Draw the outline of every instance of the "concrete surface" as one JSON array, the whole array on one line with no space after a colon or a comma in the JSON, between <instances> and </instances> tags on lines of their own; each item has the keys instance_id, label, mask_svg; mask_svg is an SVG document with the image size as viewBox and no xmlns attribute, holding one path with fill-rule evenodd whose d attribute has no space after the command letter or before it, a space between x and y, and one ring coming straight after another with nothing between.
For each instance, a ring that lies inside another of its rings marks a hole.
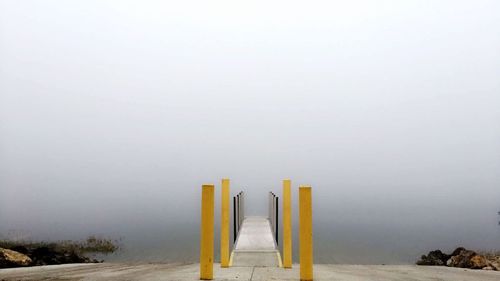
<instances>
[{"instance_id":1,"label":"concrete surface","mask_svg":"<svg viewBox=\"0 0 500 281\"><path fill-rule=\"evenodd\" d=\"M252 267L257 266L264 267L262 266L273 267L279 267L280 265L279 257L277 252L273 251L274 252L235 252L233 255L232 266L241 267Z\"/></svg>"},{"instance_id":2,"label":"concrete surface","mask_svg":"<svg viewBox=\"0 0 500 281\"><path fill-rule=\"evenodd\" d=\"M178 281L199 280L199 264L182 265L178 264L142 264L104 263L102 264L81 264L5 269L0 269L0 280L4 281L23 280L39 281L44 280L68 281L81 280L85 281L90 280L100 281L105 280L115 281L120 280L153 280ZM500 281L500 272L442 267L430 267L407 265L314 265L315 280L320 281L324 280L353 281L375 281L379 280L400 281ZM294 264L292 269L286 269L274 267L234 267L222 269L219 264L214 264L214 280L262 281L267 280L299 280L299 265Z\"/></svg>"},{"instance_id":3,"label":"concrete surface","mask_svg":"<svg viewBox=\"0 0 500 281\"><path fill-rule=\"evenodd\" d=\"M235 251L271 251L276 250L276 247L270 224L267 218L263 217L246 217L243 221L240 231L238 235L235 247Z\"/></svg>"},{"instance_id":4,"label":"concrete surface","mask_svg":"<svg viewBox=\"0 0 500 281\"><path fill-rule=\"evenodd\" d=\"M269 220L264 217L245 217L238 235L235 247L232 253L232 259L231 264L234 266L265 266L278 267L281 263L280 258L271 228Z\"/></svg>"}]
</instances>

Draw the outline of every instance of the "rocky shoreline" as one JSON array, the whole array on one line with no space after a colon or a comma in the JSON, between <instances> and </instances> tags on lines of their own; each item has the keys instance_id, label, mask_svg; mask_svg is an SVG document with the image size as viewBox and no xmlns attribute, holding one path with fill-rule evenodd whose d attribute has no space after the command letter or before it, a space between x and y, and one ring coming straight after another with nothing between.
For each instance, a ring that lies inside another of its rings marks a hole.
<instances>
[{"instance_id":1,"label":"rocky shoreline","mask_svg":"<svg viewBox=\"0 0 500 281\"><path fill-rule=\"evenodd\" d=\"M488 253L480 254L474 251L459 247L450 254L443 253L441 250L430 251L427 255L422 255L420 259L416 263L417 265L432 266L444 266L453 267L474 269L491 270L500 271L500 253Z\"/></svg>"},{"instance_id":2,"label":"rocky shoreline","mask_svg":"<svg viewBox=\"0 0 500 281\"><path fill-rule=\"evenodd\" d=\"M24 267L29 266L53 265L73 263L97 263L104 262L85 256L89 253L111 253L119 249L114 240L102 239L92 236L81 242L66 241L54 242L49 243L43 242L24 242L0 241L0 268Z\"/></svg>"},{"instance_id":3,"label":"rocky shoreline","mask_svg":"<svg viewBox=\"0 0 500 281\"><path fill-rule=\"evenodd\" d=\"M24 247L16 247L15 250L11 249L0 248L0 268L5 268L29 266L52 265L72 263L99 263L100 261L86 257L74 251L62 251L55 248L49 247L28 248Z\"/></svg>"}]
</instances>

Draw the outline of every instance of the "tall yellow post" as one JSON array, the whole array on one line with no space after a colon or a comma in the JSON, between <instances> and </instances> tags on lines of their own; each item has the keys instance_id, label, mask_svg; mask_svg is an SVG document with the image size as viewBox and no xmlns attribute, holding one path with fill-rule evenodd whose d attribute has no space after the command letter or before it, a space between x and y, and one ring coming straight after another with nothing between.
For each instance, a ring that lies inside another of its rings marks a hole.
<instances>
[{"instance_id":1,"label":"tall yellow post","mask_svg":"<svg viewBox=\"0 0 500 281\"><path fill-rule=\"evenodd\" d=\"M202 185L201 219L200 259L200 280L213 280L213 267L214 245L214 185L210 184Z\"/></svg>"},{"instance_id":2,"label":"tall yellow post","mask_svg":"<svg viewBox=\"0 0 500 281\"><path fill-rule=\"evenodd\" d=\"M292 268L292 230L291 207L291 180L286 178L283 182L283 242L283 268Z\"/></svg>"},{"instance_id":3,"label":"tall yellow post","mask_svg":"<svg viewBox=\"0 0 500 281\"><path fill-rule=\"evenodd\" d=\"M229 179L222 179L221 200L221 222L220 247L221 267L229 267L229 224L230 217L229 210L229 201L230 187L230 183Z\"/></svg>"},{"instance_id":4,"label":"tall yellow post","mask_svg":"<svg viewBox=\"0 0 500 281\"><path fill-rule=\"evenodd\" d=\"M300 281L309 281L313 280L313 242L312 219L312 209L311 186L299 186L299 240L300 262Z\"/></svg>"}]
</instances>

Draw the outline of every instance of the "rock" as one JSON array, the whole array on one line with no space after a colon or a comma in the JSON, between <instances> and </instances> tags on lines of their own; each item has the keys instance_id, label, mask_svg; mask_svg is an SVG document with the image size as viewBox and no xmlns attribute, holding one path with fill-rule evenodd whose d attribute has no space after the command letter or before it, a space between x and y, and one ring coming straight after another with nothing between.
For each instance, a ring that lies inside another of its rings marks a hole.
<instances>
[{"instance_id":1,"label":"rock","mask_svg":"<svg viewBox=\"0 0 500 281\"><path fill-rule=\"evenodd\" d=\"M52 265L72 263L86 263L97 262L81 255L80 255L74 251L65 251L58 249L55 247L43 247L39 247L30 252L30 255L33 259L33 265Z\"/></svg>"},{"instance_id":2,"label":"rock","mask_svg":"<svg viewBox=\"0 0 500 281\"><path fill-rule=\"evenodd\" d=\"M494 270L493 267L489 266L482 268L482 270Z\"/></svg>"},{"instance_id":3,"label":"rock","mask_svg":"<svg viewBox=\"0 0 500 281\"><path fill-rule=\"evenodd\" d=\"M466 250L466 249L462 247L459 247L457 248L452 252L450 256L455 256L459 255L462 251Z\"/></svg>"},{"instance_id":4,"label":"rock","mask_svg":"<svg viewBox=\"0 0 500 281\"><path fill-rule=\"evenodd\" d=\"M28 247L21 246L17 246L7 249L0 248L0 268L10 267L29 266L54 265L72 263L98 263L99 261L86 257L79 253L73 250L64 249L53 245L46 246Z\"/></svg>"},{"instance_id":5,"label":"rock","mask_svg":"<svg viewBox=\"0 0 500 281\"><path fill-rule=\"evenodd\" d=\"M481 269L485 267L488 267L490 264L486 258L484 256L480 255L476 255L471 258L471 262L472 266L469 268L476 269Z\"/></svg>"},{"instance_id":6,"label":"rock","mask_svg":"<svg viewBox=\"0 0 500 281\"><path fill-rule=\"evenodd\" d=\"M65 241L55 242L34 242L12 241L6 241L0 240L0 268L5 267L48 265L54 265L72 263L99 263L100 261L87 257L85 253L111 253L118 249L118 246L111 240L97 238L92 236L84 242ZM19 258L14 262L14 258Z\"/></svg>"},{"instance_id":7,"label":"rock","mask_svg":"<svg viewBox=\"0 0 500 281\"><path fill-rule=\"evenodd\" d=\"M491 265L485 257L480 255L473 251L462 248L458 248L452 253L452 257L446 262L447 266L454 267L464 268L477 269L482 269Z\"/></svg>"},{"instance_id":8,"label":"rock","mask_svg":"<svg viewBox=\"0 0 500 281\"><path fill-rule=\"evenodd\" d=\"M11 247L8 249L15 251L29 256L30 251L29 250L29 249L24 246L20 245L16 245L16 246Z\"/></svg>"},{"instance_id":9,"label":"rock","mask_svg":"<svg viewBox=\"0 0 500 281\"><path fill-rule=\"evenodd\" d=\"M447 266L453 267L466 268L470 268L472 265L471 260L473 256L478 255L473 251L467 250L465 249L460 250L457 254L455 250L456 255L453 255L447 262Z\"/></svg>"},{"instance_id":10,"label":"rock","mask_svg":"<svg viewBox=\"0 0 500 281\"><path fill-rule=\"evenodd\" d=\"M491 261L489 266L492 267L493 270L500 271L500 261Z\"/></svg>"},{"instance_id":11,"label":"rock","mask_svg":"<svg viewBox=\"0 0 500 281\"><path fill-rule=\"evenodd\" d=\"M428 255L422 255L420 260L418 262L417 260L417 265L425 265L438 266L442 266L446 265L447 260L451 257L450 256L444 253L439 250L435 250L430 252L429 251Z\"/></svg>"},{"instance_id":12,"label":"rock","mask_svg":"<svg viewBox=\"0 0 500 281\"><path fill-rule=\"evenodd\" d=\"M450 267L454 267L474 269L479 269L500 271L500 257L498 254L486 252L483 254L479 254L473 251L460 247L454 250L451 255L447 255L439 250L430 251L428 255L423 255L419 261L417 261L417 265L432 265L441 266L445 265Z\"/></svg>"},{"instance_id":13,"label":"rock","mask_svg":"<svg viewBox=\"0 0 500 281\"><path fill-rule=\"evenodd\" d=\"M0 248L0 268L13 267L26 266L31 265L32 261L31 258L26 255L13 250L8 249Z\"/></svg>"}]
</instances>

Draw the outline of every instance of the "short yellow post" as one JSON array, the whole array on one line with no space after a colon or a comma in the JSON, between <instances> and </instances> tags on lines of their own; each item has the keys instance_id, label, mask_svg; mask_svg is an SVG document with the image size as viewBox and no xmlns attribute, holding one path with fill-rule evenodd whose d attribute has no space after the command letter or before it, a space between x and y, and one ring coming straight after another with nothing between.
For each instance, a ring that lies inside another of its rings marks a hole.
<instances>
[{"instance_id":1,"label":"short yellow post","mask_svg":"<svg viewBox=\"0 0 500 281\"><path fill-rule=\"evenodd\" d=\"M292 268L292 231L291 208L291 180L286 178L283 182L283 242L283 268Z\"/></svg>"},{"instance_id":2,"label":"short yellow post","mask_svg":"<svg viewBox=\"0 0 500 281\"><path fill-rule=\"evenodd\" d=\"M221 198L221 222L220 247L221 267L229 267L229 224L230 217L229 210L229 203L230 183L229 179L222 179Z\"/></svg>"},{"instance_id":3,"label":"short yellow post","mask_svg":"<svg viewBox=\"0 0 500 281\"><path fill-rule=\"evenodd\" d=\"M313 280L313 242L312 219L312 209L311 186L299 186L299 240L300 262L300 281L309 281Z\"/></svg>"},{"instance_id":4,"label":"short yellow post","mask_svg":"<svg viewBox=\"0 0 500 281\"><path fill-rule=\"evenodd\" d=\"M213 280L213 266L214 244L214 184L206 184L202 186L201 218L200 260L200 280Z\"/></svg>"}]
</instances>

